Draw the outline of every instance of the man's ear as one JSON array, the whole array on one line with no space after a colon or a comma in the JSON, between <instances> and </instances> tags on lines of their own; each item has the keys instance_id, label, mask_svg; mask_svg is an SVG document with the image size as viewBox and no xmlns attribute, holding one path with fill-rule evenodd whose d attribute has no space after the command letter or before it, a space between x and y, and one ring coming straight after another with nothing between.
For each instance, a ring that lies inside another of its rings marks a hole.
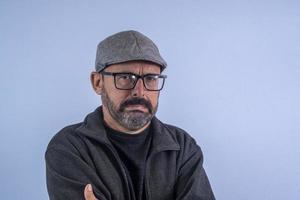
<instances>
[{"instance_id":1,"label":"man's ear","mask_svg":"<svg viewBox=\"0 0 300 200\"><path fill-rule=\"evenodd\" d=\"M102 93L103 87L103 77L100 73L96 72L91 72L90 79L92 86L95 92L99 95L103 94Z\"/></svg>"}]
</instances>

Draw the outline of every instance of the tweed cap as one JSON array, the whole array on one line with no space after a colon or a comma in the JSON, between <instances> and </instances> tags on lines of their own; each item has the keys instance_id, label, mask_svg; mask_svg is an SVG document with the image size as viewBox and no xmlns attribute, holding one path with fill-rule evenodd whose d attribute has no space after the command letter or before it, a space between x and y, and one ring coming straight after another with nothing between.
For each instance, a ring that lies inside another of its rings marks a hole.
<instances>
[{"instance_id":1,"label":"tweed cap","mask_svg":"<svg viewBox=\"0 0 300 200\"><path fill-rule=\"evenodd\" d=\"M108 37L99 43L97 47L97 51L95 64L95 68L98 72L110 65L130 61L149 61L157 64L161 66L163 71L167 65L167 64L160 54L159 50L152 40L147 37L141 33L136 31L131 30L129 31L125 31L117 33Z\"/></svg>"}]
</instances>

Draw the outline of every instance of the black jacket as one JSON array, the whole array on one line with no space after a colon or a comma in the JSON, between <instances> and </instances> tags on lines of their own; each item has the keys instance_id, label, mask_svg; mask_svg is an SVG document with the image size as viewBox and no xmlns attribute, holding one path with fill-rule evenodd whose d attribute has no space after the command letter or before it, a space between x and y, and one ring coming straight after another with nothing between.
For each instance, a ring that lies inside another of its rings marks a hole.
<instances>
[{"instance_id":1,"label":"black jacket","mask_svg":"<svg viewBox=\"0 0 300 200\"><path fill-rule=\"evenodd\" d=\"M93 185L94 192L99 200L135 200L132 189L124 169L124 165L108 139L103 124L103 120L101 106L85 118L84 122L66 127L54 136L49 144L45 155L46 163L47 189L51 200L80 200L84 199L83 193L85 185L89 183ZM148 159L146 165L145 184L147 200L213 200L215 199L205 172L202 166L203 158L200 148L196 143L194 139L181 129L163 123L154 117L152 121L152 131L153 137Z\"/></svg>"}]
</instances>

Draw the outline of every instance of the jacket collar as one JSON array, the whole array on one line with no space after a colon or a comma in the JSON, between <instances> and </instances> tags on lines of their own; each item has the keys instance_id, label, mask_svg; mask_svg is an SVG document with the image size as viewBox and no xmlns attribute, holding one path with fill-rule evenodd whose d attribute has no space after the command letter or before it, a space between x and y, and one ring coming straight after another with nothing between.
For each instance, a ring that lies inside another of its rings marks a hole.
<instances>
[{"instance_id":1,"label":"jacket collar","mask_svg":"<svg viewBox=\"0 0 300 200\"><path fill-rule=\"evenodd\" d=\"M110 145L111 145L106 133L103 122L103 118L102 107L100 106L93 112L87 115L84 121L81 126L77 128L77 131L85 136L98 142L104 143ZM176 140L167 127L160 121L155 117L154 117L151 122L151 127L152 125L151 131L153 135L152 139L152 143L151 154L154 153L161 151L170 150L179 150L180 148L179 144L176 141Z\"/></svg>"}]
</instances>

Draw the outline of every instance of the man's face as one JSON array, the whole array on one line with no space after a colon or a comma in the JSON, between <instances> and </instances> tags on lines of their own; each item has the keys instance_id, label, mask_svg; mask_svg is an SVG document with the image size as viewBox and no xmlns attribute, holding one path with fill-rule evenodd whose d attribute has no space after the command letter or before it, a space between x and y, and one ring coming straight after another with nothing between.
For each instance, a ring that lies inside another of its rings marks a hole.
<instances>
[{"instance_id":1,"label":"man's face","mask_svg":"<svg viewBox=\"0 0 300 200\"><path fill-rule=\"evenodd\" d=\"M101 96L103 107L104 119L110 120L109 125L112 126L116 125L121 126L126 130L133 131L139 130L149 123L155 114L157 110L158 105L159 91L148 91L144 86L142 79L138 79L138 80L134 88L130 90L121 90L116 88L113 76L104 75L102 78L102 89ZM161 69L158 65L147 62L137 61L132 62L128 62L119 64L115 64L108 67L104 70L105 72L120 73L130 73L142 76L148 74L160 74Z\"/></svg>"}]
</instances>

